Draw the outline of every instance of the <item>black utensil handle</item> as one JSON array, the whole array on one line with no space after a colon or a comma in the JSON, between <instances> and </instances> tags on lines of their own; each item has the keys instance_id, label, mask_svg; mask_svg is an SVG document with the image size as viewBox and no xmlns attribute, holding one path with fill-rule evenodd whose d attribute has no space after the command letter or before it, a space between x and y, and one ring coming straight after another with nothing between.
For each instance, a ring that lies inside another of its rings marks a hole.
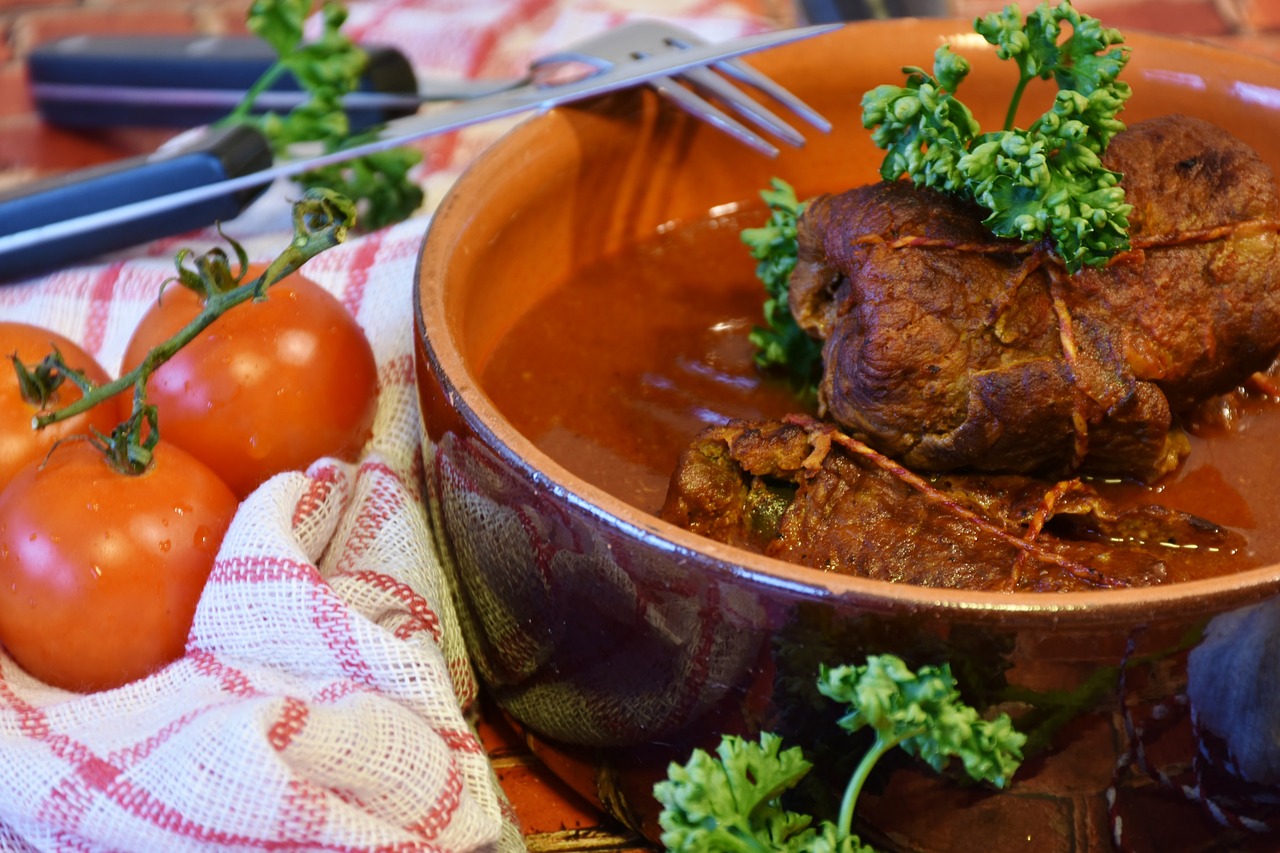
<instances>
[{"instance_id":1,"label":"black utensil handle","mask_svg":"<svg viewBox=\"0 0 1280 853\"><path fill-rule=\"evenodd\" d=\"M27 69L32 98L43 119L52 124L69 127L146 126L163 127L191 127L212 123L228 114L277 57L268 43L254 37L168 36L73 36L41 44L28 54ZM353 129L362 129L417 111L417 80L406 56L389 47L365 46L368 62L361 81L360 92L389 97L386 103L367 104L347 109ZM298 82L286 72L260 98L258 111L284 113L303 97Z\"/></svg>"},{"instance_id":2,"label":"black utensil handle","mask_svg":"<svg viewBox=\"0 0 1280 853\"><path fill-rule=\"evenodd\" d=\"M202 133L189 144L153 154L59 175L0 193L0 282L43 273L83 259L234 218L266 187L257 187L193 203L185 207L100 227L89 233L66 237L53 237L17 247L6 247L4 237L43 226L265 169L272 164L271 148L261 133L251 127L239 126Z\"/></svg>"}]
</instances>

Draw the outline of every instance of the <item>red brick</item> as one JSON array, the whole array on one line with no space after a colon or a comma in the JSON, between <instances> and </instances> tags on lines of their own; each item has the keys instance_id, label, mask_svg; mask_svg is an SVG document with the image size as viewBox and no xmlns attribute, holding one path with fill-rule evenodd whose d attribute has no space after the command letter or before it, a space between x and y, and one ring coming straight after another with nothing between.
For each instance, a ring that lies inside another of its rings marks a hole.
<instances>
[{"instance_id":1,"label":"red brick","mask_svg":"<svg viewBox=\"0 0 1280 853\"><path fill-rule=\"evenodd\" d=\"M499 760L494 763L496 775L514 810L525 834L547 833L566 828L578 830L601 828L612 823L559 780L549 774L545 768L531 757L528 761Z\"/></svg>"},{"instance_id":2,"label":"red brick","mask_svg":"<svg viewBox=\"0 0 1280 853\"><path fill-rule=\"evenodd\" d=\"M993 794L984 790L960 786L931 771L907 767L890 775L883 790L865 790L858 802L858 818L868 826L867 840L875 842L878 828L885 832L903 849L948 851L952 853L988 853L992 851L1073 849L1069 840L1076 837L1079 850L1105 849L1087 842L1096 840L1096 830L1083 826L1082 801L1063 796L1019 795L1016 783L1011 794Z\"/></svg>"},{"instance_id":3,"label":"red brick","mask_svg":"<svg viewBox=\"0 0 1280 853\"><path fill-rule=\"evenodd\" d=\"M114 33L159 34L181 34L194 32L196 28L195 17L181 8L173 5L147 6L133 4L110 9L98 8L70 11L35 11L20 16L14 25L13 46L17 55L24 55L35 45L58 38L76 35Z\"/></svg>"},{"instance_id":4,"label":"red brick","mask_svg":"<svg viewBox=\"0 0 1280 853\"><path fill-rule=\"evenodd\" d=\"M482 696L481 703L481 715L476 725L477 734L487 753L491 758L504 757L532 757L530 752L522 737L515 730L499 709Z\"/></svg>"},{"instance_id":5,"label":"red brick","mask_svg":"<svg viewBox=\"0 0 1280 853\"><path fill-rule=\"evenodd\" d=\"M229 34L233 35L248 34L245 22L248 3L241 0L223 0L223 2L209 2L198 4L195 13L198 27L201 32L213 34Z\"/></svg>"},{"instance_id":6,"label":"red brick","mask_svg":"<svg viewBox=\"0 0 1280 853\"><path fill-rule=\"evenodd\" d=\"M1053 751L1032 756L1016 776L1016 790L1023 795L1101 797L1111 782L1116 758L1116 738L1110 715L1096 714L1078 715L1055 736Z\"/></svg>"},{"instance_id":7,"label":"red brick","mask_svg":"<svg viewBox=\"0 0 1280 853\"><path fill-rule=\"evenodd\" d=\"M80 5L79 0L0 0L0 13L12 10L24 10L36 7L75 7Z\"/></svg>"},{"instance_id":8,"label":"red brick","mask_svg":"<svg viewBox=\"0 0 1280 853\"><path fill-rule=\"evenodd\" d=\"M33 107L29 94L24 66L19 62L12 62L0 67L0 118L32 112Z\"/></svg>"}]
</instances>

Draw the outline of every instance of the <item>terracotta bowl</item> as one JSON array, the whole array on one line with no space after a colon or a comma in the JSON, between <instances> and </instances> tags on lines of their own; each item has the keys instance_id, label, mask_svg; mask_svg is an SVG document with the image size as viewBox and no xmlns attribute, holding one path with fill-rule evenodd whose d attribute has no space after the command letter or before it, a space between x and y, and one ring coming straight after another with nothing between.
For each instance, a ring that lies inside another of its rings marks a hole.
<instances>
[{"instance_id":1,"label":"terracotta bowl","mask_svg":"<svg viewBox=\"0 0 1280 853\"><path fill-rule=\"evenodd\" d=\"M859 806L864 836L892 850L1105 850L1119 817L1131 849L1192 850L1225 831L1123 759L1136 739L1148 760L1174 778L1191 770L1195 738L1182 703L1189 639L1213 617L1271 598L1280 588L1280 565L1219 579L1143 590L1056 594L971 593L898 585L816 572L720 545L676 528L569 471L517 430L492 402L480 377L502 338L529 308L582 267L674 223L695 220L724 205L751 204L773 175L785 176L803 197L874 181L880 157L860 125L859 96L875 84L901 81L901 65L931 65L934 48L947 39L976 66L961 94L985 127L999 126L1012 74L962 21L900 20L854 26L751 59L834 121L835 131L770 161L639 90L529 119L485 153L455 185L435 215L421 255L416 306L417 355L429 494L467 640L487 691L570 783L652 837L656 832L650 787L672 758L684 761L692 745L714 745L720 733L772 729L817 755L838 756L852 747L832 726L833 712L808 691L818 662L858 662L868 653L893 651L911 660L949 660L966 674L966 688L1069 698L1007 793L973 789L899 762L880 775ZM1126 78L1135 90L1125 121L1174 112L1193 113L1228 127L1280 168L1280 68L1269 62L1202 44L1133 34Z\"/></svg>"}]
</instances>

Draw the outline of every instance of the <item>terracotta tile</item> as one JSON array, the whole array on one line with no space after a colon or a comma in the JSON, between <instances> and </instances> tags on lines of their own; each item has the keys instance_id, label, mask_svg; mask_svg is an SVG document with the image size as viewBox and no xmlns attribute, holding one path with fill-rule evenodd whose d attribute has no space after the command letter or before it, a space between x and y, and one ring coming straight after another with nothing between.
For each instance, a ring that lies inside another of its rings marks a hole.
<instances>
[{"instance_id":1,"label":"terracotta tile","mask_svg":"<svg viewBox=\"0 0 1280 853\"><path fill-rule=\"evenodd\" d=\"M531 752L523 737L492 703L482 700L481 717L477 724L477 732L492 762L500 784L506 794L519 821L528 847L531 851L546 850L569 850L618 851L643 849L639 837L622 828L574 791Z\"/></svg>"},{"instance_id":2,"label":"terracotta tile","mask_svg":"<svg viewBox=\"0 0 1280 853\"><path fill-rule=\"evenodd\" d=\"M563 829L585 829L600 828L607 823L599 811L586 803L547 771L542 765L531 759L524 761L506 759L493 761L499 781L507 795L526 835L557 831Z\"/></svg>"},{"instance_id":3,"label":"terracotta tile","mask_svg":"<svg viewBox=\"0 0 1280 853\"><path fill-rule=\"evenodd\" d=\"M908 769L892 774L882 792L864 791L858 802L858 818L869 827L863 840L874 845L881 841L873 832L877 824L895 826L893 842L911 850L946 851L953 853L987 853L998 850L1055 850L1068 849L1056 844L1056 840L1078 837L1082 829L1078 820L1079 803L1064 797L1027 796L1018 799L1016 808L1012 808L1005 795L995 795L975 789L964 789L936 774ZM1076 849L1101 849L1082 846Z\"/></svg>"},{"instance_id":4,"label":"terracotta tile","mask_svg":"<svg viewBox=\"0 0 1280 853\"><path fill-rule=\"evenodd\" d=\"M46 125L35 114L6 119L0 129L0 171L34 168L43 173L53 173L86 167L150 151L163 141L171 132L160 133L153 131L125 130L88 134L75 133Z\"/></svg>"},{"instance_id":5,"label":"terracotta tile","mask_svg":"<svg viewBox=\"0 0 1280 853\"><path fill-rule=\"evenodd\" d=\"M1079 717L1064 728L1055 739L1056 747L1051 759L1047 761L1035 756L1030 757L1015 777L1015 790L1021 794L1042 794L1049 796L1062 793L1101 796L1111 781L1117 752L1117 738L1108 715L1094 714Z\"/></svg>"},{"instance_id":6,"label":"terracotta tile","mask_svg":"<svg viewBox=\"0 0 1280 853\"><path fill-rule=\"evenodd\" d=\"M481 702L481 716L477 724L477 733L488 754L493 757L528 756L530 752L523 739L509 723L497 708L483 696Z\"/></svg>"}]
</instances>

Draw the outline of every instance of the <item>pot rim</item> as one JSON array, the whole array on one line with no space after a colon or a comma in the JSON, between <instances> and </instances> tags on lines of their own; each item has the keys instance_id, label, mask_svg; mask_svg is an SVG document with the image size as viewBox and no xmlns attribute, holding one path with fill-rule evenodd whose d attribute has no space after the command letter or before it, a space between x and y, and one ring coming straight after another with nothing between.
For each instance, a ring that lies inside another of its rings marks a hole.
<instances>
[{"instance_id":1,"label":"pot rim","mask_svg":"<svg viewBox=\"0 0 1280 853\"><path fill-rule=\"evenodd\" d=\"M415 271L414 322L422 369L430 370L469 429L531 486L549 489L580 514L592 516L611 529L708 571L806 598L856 604L860 609L887 612L927 612L952 620L1046 627L1108 625L1126 622L1136 626L1213 614L1256 602L1280 592L1280 563L1209 579L1130 589L1069 592L989 592L927 587L824 572L720 543L659 519L569 472L513 427L489 400L466 365L443 310L449 255L471 218L466 208L473 188L488 185L514 168L527 168L531 140L552 123L568 121L562 111L552 111L531 117L513 128L466 168L446 194L427 228ZM1242 55L1207 42L1134 32L1125 34L1129 45L1162 44L1168 49L1206 52L1269 71L1280 80L1280 63L1264 57ZM949 19L897 19L889 21L859 22L843 29L923 28L940 35L971 23ZM759 66L769 73L769 54L758 55Z\"/></svg>"}]
</instances>

